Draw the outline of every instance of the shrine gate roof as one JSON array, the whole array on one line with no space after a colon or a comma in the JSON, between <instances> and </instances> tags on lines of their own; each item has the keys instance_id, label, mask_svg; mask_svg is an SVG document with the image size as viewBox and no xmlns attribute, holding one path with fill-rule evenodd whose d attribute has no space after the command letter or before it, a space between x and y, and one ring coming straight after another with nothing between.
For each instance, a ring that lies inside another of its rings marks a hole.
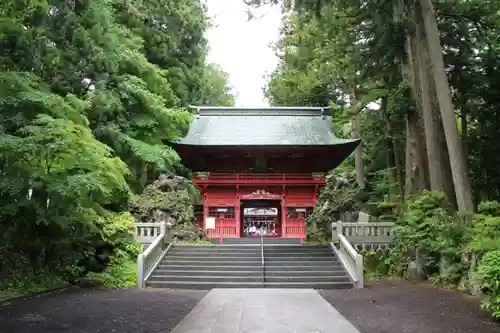
<instances>
[{"instance_id":1,"label":"shrine gate roof","mask_svg":"<svg viewBox=\"0 0 500 333\"><path fill-rule=\"evenodd\" d=\"M196 119L191 122L187 135L175 144L197 146L333 146L358 143L360 139L339 139L332 133L332 121L330 108L312 107L280 107L258 108L214 107L204 107L197 107Z\"/></svg>"}]
</instances>

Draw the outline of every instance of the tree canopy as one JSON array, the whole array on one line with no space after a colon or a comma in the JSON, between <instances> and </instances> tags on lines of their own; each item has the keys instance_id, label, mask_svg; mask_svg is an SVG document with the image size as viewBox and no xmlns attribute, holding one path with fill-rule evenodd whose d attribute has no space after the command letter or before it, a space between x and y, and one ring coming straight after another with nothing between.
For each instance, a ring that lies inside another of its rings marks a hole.
<instances>
[{"instance_id":1,"label":"tree canopy","mask_svg":"<svg viewBox=\"0 0 500 333\"><path fill-rule=\"evenodd\" d=\"M115 245L101 230L103 225L116 223L134 195L139 193L163 172L175 172L181 169L179 157L166 143L183 137L192 116L187 106L201 103L232 105L234 100L229 87L227 74L215 65L206 63L208 47L204 34L210 23L203 5L198 0L166 1L64 1L41 0L26 2L0 2L0 160L2 176L0 183L0 259L5 269L0 270L0 282L9 274L9 270L25 263L34 270L52 268L66 270L80 258L96 252L102 244Z\"/></svg>"}]
</instances>

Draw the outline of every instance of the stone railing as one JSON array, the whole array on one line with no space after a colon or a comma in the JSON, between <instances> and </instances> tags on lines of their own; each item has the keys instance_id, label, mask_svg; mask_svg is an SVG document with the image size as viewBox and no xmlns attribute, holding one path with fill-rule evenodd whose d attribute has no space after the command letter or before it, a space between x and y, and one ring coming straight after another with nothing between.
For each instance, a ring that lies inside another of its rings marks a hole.
<instances>
[{"instance_id":1,"label":"stone railing","mask_svg":"<svg viewBox=\"0 0 500 333\"><path fill-rule=\"evenodd\" d=\"M170 228L171 227L164 222L160 223L153 223L159 225L159 233L143 253L139 254L137 258L138 273L137 274L137 285L140 289L145 287L145 283L161 261L172 245ZM154 224L152 223L142 223L145 224Z\"/></svg>"},{"instance_id":2,"label":"stone railing","mask_svg":"<svg viewBox=\"0 0 500 333\"><path fill-rule=\"evenodd\" d=\"M332 239L333 243L339 243L339 235L343 235L353 246L355 248L362 251L365 250L381 250L389 248L394 243L393 230L394 222L346 222L339 221L332 223Z\"/></svg>"},{"instance_id":3,"label":"stone railing","mask_svg":"<svg viewBox=\"0 0 500 333\"><path fill-rule=\"evenodd\" d=\"M338 221L331 224L332 240L331 247L349 274L353 283L356 288L363 288L364 284L363 269L364 269L362 251L371 250L387 250L394 242L393 232L394 222L346 222Z\"/></svg>"},{"instance_id":4,"label":"stone railing","mask_svg":"<svg viewBox=\"0 0 500 333\"><path fill-rule=\"evenodd\" d=\"M338 235L338 244L336 247L332 242L331 244L332 250L337 256L348 273L353 283L355 288L364 288L363 259L362 254L359 254L349 242L344 235Z\"/></svg>"},{"instance_id":5,"label":"stone railing","mask_svg":"<svg viewBox=\"0 0 500 333\"><path fill-rule=\"evenodd\" d=\"M139 242L139 243L143 245L148 244L152 244L156 238L160 235L161 231L161 222L137 222L135 225L135 240Z\"/></svg>"}]
</instances>

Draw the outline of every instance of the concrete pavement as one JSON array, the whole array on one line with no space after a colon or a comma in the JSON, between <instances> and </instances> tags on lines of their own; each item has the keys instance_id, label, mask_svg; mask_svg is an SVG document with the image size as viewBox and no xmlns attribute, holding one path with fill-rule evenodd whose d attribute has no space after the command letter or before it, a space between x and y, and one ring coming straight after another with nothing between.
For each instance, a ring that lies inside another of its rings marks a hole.
<instances>
[{"instance_id":1,"label":"concrete pavement","mask_svg":"<svg viewBox=\"0 0 500 333\"><path fill-rule=\"evenodd\" d=\"M313 289L212 289L179 324L171 333L321 333L361 333Z\"/></svg>"}]
</instances>

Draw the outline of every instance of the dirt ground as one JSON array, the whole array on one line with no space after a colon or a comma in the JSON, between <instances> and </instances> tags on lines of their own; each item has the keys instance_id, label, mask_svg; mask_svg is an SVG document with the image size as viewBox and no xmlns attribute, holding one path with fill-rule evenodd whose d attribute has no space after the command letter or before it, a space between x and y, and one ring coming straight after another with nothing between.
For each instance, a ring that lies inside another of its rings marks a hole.
<instances>
[{"instance_id":1,"label":"dirt ground","mask_svg":"<svg viewBox=\"0 0 500 333\"><path fill-rule=\"evenodd\" d=\"M472 297L456 291L441 290L429 284L415 284L405 281L370 282L367 287L361 290L350 289L346 290L328 290L320 291L323 297L363 333L500 333L500 325L491 322L487 314L482 313L476 299Z\"/></svg>"},{"instance_id":2,"label":"dirt ground","mask_svg":"<svg viewBox=\"0 0 500 333\"><path fill-rule=\"evenodd\" d=\"M72 288L67 290L37 297L16 300L0 307L0 333L96 333L100 332L135 333L151 333L160 332L165 333L171 331L198 302L208 292L200 291L136 290L96 290Z\"/></svg>"}]
</instances>

